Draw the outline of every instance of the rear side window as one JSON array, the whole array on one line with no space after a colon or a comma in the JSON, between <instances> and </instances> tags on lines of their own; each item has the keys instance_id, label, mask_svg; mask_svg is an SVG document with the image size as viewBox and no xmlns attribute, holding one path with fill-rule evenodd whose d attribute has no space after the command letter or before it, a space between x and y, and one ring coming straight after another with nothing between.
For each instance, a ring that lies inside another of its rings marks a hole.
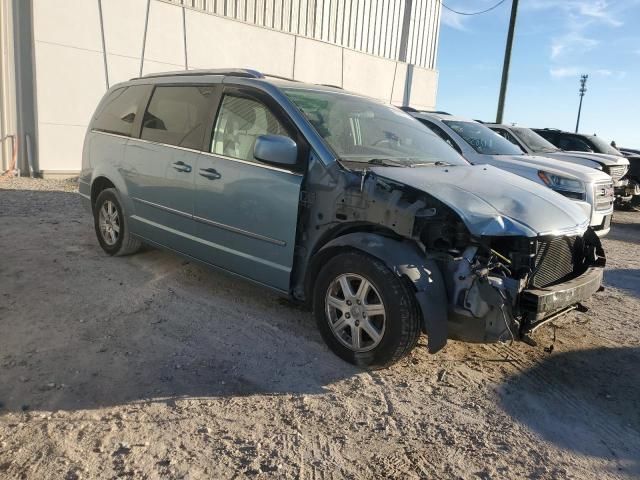
<instances>
[{"instance_id":1,"label":"rear side window","mask_svg":"<svg viewBox=\"0 0 640 480\"><path fill-rule=\"evenodd\" d=\"M141 138L145 140L188 148L200 150L202 146L205 131L209 117L214 90L214 86L160 86L155 89L148 107L143 119Z\"/></svg>"},{"instance_id":2,"label":"rear side window","mask_svg":"<svg viewBox=\"0 0 640 480\"><path fill-rule=\"evenodd\" d=\"M131 136L133 132L133 127L140 104L145 98L149 87L142 85L121 88L113 91L105 101L95 116L93 124L93 129L104 132L118 134L126 136Z\"/></svg>"},{"instance_id":3,"label":"rear side window","mask_svg":"<svg viewBox=\"0 0 640 480\"><path fill-rule=\"evenodd\" d=\"M253 151L256 139L262 135L270 134L274 135L291 136L266 105L255 99L230 95L225 95L215 125L211 147L211 152L220 155L250 161L255 161Z\"/></svg>"}]
</instances>

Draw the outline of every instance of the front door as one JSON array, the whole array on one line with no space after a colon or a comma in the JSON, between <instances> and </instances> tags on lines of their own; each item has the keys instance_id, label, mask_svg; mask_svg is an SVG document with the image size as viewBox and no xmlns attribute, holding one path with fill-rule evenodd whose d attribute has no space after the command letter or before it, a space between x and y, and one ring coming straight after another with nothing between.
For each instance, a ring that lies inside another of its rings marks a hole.
<instances>
[{"instance_id":1,"label":"front door","mask_svg":"<svg viewBox=\"0 0 640 480\"><path fill-rule=\"evenodd\" d=\"M193 248L194 225L193 220L193 203L194 177L208 121L212 113L214 87L207 85L160 85L154 89L148 107L143 115L140 138L131 138L126 148L123 174L126 180L134 210L131 220L133 231L159 244L187 253Z\"/></svg>"},{"instance_id":2,"label":"front door","mask_svg":"<svg viewBox=\"0 0 640 480\"><path fill-rule=\"evenodd\" d=\"M200 157L195 174L195 192L194 217L198 237L207 242L200 250L200 258L227 270L283 291L288 291L294 255L299 202L306 152L297 133L284 113L263 94L253 90L225 87L211 135L209 150ZM253 149L257 137L264 134L287 135L298 143L300 165L282 167L262 163L254 158Z\"/></svg>"}]
</instances>

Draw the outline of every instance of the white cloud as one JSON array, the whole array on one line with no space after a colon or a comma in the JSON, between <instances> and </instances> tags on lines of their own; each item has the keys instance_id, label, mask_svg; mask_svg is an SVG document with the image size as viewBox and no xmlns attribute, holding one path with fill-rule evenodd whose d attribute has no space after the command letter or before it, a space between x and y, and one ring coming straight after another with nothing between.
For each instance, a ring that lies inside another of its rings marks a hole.
<instances>
[{"instance_id":1,"label":"white cloud","mask_svg":"<svg viewBox=\"0 0 640 480\"><path fill-rule=\"evenodd\" d=\"M443 9L441 15L441 23L451 28L458 30L465 31L467 30L466 25L465 18L446 9Z\"/></svg>"},{"instance_id":2,"label":"white cloud","mask_svg":"<svg viewBox=\"0 0 640 480\"><path fill-rule=\"evenodd\" d=\"M584 53L596 47L599 43L596 39L588 38L576 32L570 32L562 36L554 39L553 39L551 47L551 60L558 60L564 57Z\"/></svg>"},{"instance_id":3,"label":"white cloud","mask_svg":"<svg viewBox=\"0 0 640 480\"><path fill-rule=\"evenodd\" d=\"M578 23L583 23L586 21L590 21L616 27L622 26L623 22L619 18L620 10L636 3L636 0L619 0L612 2L605 0L530 0L524 4L524 9L545 10L553 10L556 14L559 10L566 14L574 21Z\"/></svg>"},{"instance_id":4,"label":"white cloud","mask_svg":"<svg viewBox=\"0 0 640 480\"><path fill-rule=\"evenodd\" d=\"M575 77L577 78L580 74L582 70L578 67L552 67L550 70L550 75L555 78L560 78Z\"/></svg>"},{"instance_id":5,"label":"white cloud","mask_svg":"<svg viewBox=\"0 0 640 480\"><path fill-rule=\"evenodd\" d=\"M586 74L619 80L626 78L626 71L617 71L606 69L597 69L593 70L582 66L557 66L555 67L551 67L549 71L552 78L560 79L574 77L577 79L581 74Z\"/></svg>"},{"instance_id":6,"label":"white cloud","mask_svg":"<svg viewBox=\"0 0 640 480\"><path fill-rule=\"evenodd\" d=\"M574 3L576 9L580 15L598 20L609 25L616 27L622 26L623 22L617 19L612 7L606 0L587 1L583 0L582 1L568 2L566 3Z\"/></svg>"}]
</instances>

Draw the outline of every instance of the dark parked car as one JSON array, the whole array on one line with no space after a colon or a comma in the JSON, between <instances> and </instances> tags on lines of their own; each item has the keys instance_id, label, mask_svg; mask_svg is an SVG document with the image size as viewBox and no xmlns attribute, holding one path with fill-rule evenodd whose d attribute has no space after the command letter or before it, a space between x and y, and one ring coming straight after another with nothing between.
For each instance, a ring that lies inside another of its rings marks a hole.
<instances>
[{"instance_id":1,"label":"dark parked car","mask_svg":"<svg viewBox=\"0 0 640 480\"><path fill-rule=\"evenodd\" d=\"M592 135L568 132L556 129L546 128L541 129L532 129L537 133L562 150L576 152L590 152L617 156L627 158L629 162L629 168L621 180L626 183L623 188L616 191L618 205L627 204L632 201L634 196L640 196L640 156L630 156L622 154L619 150L615 148L608 142L594 134ZM609 174L614 177L613 173Z\"/></svg>"}]
</instances>

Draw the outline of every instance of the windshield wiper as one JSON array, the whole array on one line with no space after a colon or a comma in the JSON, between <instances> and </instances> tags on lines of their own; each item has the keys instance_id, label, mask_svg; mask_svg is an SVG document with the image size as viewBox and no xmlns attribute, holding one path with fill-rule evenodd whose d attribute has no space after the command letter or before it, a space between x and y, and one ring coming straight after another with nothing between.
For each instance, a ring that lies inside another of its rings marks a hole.
<instances>
[{"instance_id":1,"label":"windshield wiper","mask_svg":"<svg viewBox=\"0 0 640 480\"><path fill-rule=\"evenodd\" d=\"M409 165L407 163L399 161L389 158L374 158L367 161L366 163L371 165L388 166L408 167Z\"/></svg>"}]
</instances>

